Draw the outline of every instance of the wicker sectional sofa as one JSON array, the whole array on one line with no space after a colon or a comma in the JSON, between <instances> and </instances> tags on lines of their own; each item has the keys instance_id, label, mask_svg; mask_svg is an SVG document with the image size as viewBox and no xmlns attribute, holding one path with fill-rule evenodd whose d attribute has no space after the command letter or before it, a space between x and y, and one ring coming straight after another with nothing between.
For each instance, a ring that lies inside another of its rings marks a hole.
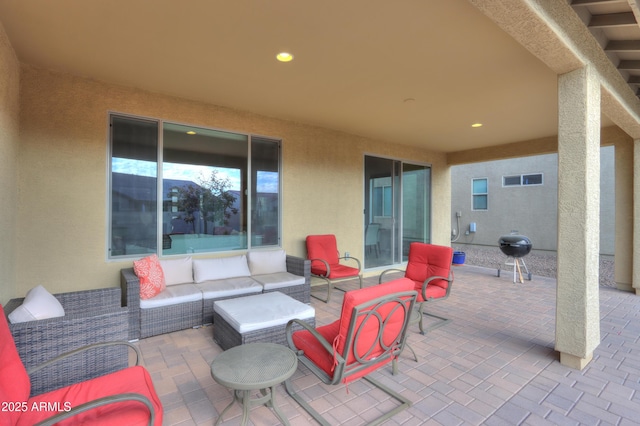
<instances>
[{"instance_id":1,"label":"wicker sectional sofa","mask_svg":"<svg viewBox=\"0 0 640 426\"><path fill-rule=\"evenodd\" d=\"M156 296L145 300L140 299L140 282L132 268L121 269L121 285L123 304L129 308L129 340L139 339L189 328L213 322L213 308L216 301L266 292L279 291L304 303L310 303L310 260L288 255L282 250L255 250L244 254L227 257L199 259L188 257L160 260L166 283L166 289Z\"/></svg>"},{"instance_id":2,"label":"wicker sectional sofa","mask_svg":"<svg viewBox=\"0 0 640 426\"><path fill-rule=\"evenodd\" d=\"M60 355L87 345L120 340L126 341L129 334L129 313L127 308L121 306L121 288L107 288L54 294L64 309L64 316L9 324L19 355L27 369L39 365ZM35 395L125 368L129 365L128 352L126 346L109 346L97 348L72 356L36 372L31 375L32 383L31 395ZM24 298L17 298L9 301L4 309L7 317L24 302Z\"/></svg>"}]
</instances>

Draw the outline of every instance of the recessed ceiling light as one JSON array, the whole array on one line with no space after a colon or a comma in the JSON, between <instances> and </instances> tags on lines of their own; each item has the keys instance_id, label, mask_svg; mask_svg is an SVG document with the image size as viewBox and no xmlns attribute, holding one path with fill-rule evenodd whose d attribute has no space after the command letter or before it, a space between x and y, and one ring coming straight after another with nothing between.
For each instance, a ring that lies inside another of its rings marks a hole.
<instances>
[{"instance_id":1,"label":"recessed ceiling light","mask_svg":"<svg viewBox=\"0 0 640 426\"><path fill-rule=\"evenodd\" d=\"M470 126L474 128L482 127L484 125L481 123L475 123Z\"/></svg>"},{"instance_id":2,"label":"recessed ceiling light","mask_svg":"<svg viewBox=\"0 0 640 426\"><path fill-rule=\"evenodd\" d=\"M293 60L293 55L287 52L281 52L276 55L277 60L281 62L289 62Z\"/></svg>"},{"instance_id":3,"label":"recessed ceiling light","mask_svg":"<svg viewBox=\"0 0 640 426\"><path fill-rule=\"evenodd\" d=\"M187 131L186 133L189 135L194 135L197 133L194 131Z\"/></svg>"}]
</instances>

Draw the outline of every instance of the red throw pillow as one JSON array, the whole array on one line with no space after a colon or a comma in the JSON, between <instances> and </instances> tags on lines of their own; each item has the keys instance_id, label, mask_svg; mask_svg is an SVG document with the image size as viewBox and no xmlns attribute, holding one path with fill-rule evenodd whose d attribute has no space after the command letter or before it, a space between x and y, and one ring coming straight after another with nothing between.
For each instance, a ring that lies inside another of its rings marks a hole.
<instances>
[{"instance_id":1,"label":"red throw pillow","mask_svg":"<svg viewBox=\"0 0 640 426\"><path fill-rule=\"evenodd\" d=\"M134 262L134 271L140 282L140 299L148 299L157 295L166 288L164 273L157 257L158 256L154 254Z\"/></svg>"}]
</instances>

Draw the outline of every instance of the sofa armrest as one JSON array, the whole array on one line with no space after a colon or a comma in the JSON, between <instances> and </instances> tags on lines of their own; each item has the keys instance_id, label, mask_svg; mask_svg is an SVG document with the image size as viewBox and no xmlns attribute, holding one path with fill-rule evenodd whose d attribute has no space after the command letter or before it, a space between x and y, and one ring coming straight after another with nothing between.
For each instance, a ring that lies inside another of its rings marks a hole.
<instances>
[{"instance_id":1,"label":"sofa armrest","mask_svg":"<svg viewBox=\"0 0 640 426\"><path fill-rule=\"evenodd\" d=\"M54 295L61 303L65 310L65 313L80 313L95 312L97 306L104 308L118 308L124 306L121 302L121 289L117 287L112 288L108 288L87 290L56 294Z\"/></svg>"},{"instance_id":2,"label":"sofa armrest","mask_svg":"<svg viewBox=\"0 0 640 426\"><path fill-rule=\"evenodd\" d=\"M140 365L142 355L138 347L126 341L107 341L109 342L96 343L80 347L71 351L63 353L43 363L27 368L27 374L31 375L51 365L58 363L67 358L86 351L90 351L96 348L103 347L101 348L120 346L124 346L132 350L135 355L135 366Z\"/></svg>"},{"instance_id":3,"label":"sofa armrest","mask_svg":"<svg viewBox=\"0 0 640 426\"><path fill-rule=\"evenodd\" d=\"M305 277L305 284L310 286L310 272L311 262L307 259L290 255L286 255L286 264L287 272L297 275Z\"/></svg>"},{"instance_id":4,"label":"sofa armrest","mask_svg":"<svg viewBox=\"0 0 640 426\"><path fill-rule=\"evenodd\" d=\"M129 340L136 340L140 338L141 323L140 300L140 283L138 278L135 274L133 268L121 269L121 281L122 305L127 307L129 310Z\"/></svg>"},{"instance_id":5,"label":"sofa armrest","mask_svg":"<svg viewBox=\"0 0 640 426\"><path fill-rule=\"evenodd\" d=\"M115 287L113 288L107 288L77 291L72 292L53 294L63 307L65 312L65 316L70 315L92 313L96 311L96 307L100 309L118 308L123 306L120 288ZM16 298L10 300L5 307L5 313L7 316L11 313L24 302L24 298Z\"/></svg>"},{"instance_id":6,"label":"sofa armrest","mask_svg":"<svg viewBox=\"0 0 640 426\"><path fill-rule=\"evenodd\" d=\"M83 346L113 340L127 340L129 333L129 316L127 307L106 307L96 304L91 312L64 314L66 316L12 324L9 325L16 347L24 365L28 369L68 352ZM112 348L100 348L65 359L56 366L48 367L37 372L32 377L31 396L74 383L86 380L127 367L129 362L127 347L114 347Z\"/></svg>"}]
</instances>

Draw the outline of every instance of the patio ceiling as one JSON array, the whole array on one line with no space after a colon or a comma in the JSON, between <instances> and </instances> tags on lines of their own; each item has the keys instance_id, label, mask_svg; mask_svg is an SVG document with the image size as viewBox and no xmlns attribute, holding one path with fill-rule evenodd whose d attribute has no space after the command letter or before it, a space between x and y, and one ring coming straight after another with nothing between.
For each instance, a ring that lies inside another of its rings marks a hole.
<instances>
[{"instance_id":1,"label":"patio ceiling","mask_svg":"<svg viewBox=\"0 0 640 426\"><path fill-rule=\"evenodd\" d=\"M20 62L101 81L214 104L282 119L331 128L358 135L446 152L453 152L553 136L557 133L557 72L538 59L467 0L417 1L368 0L305 2L296 0L262 1L133 0L125 2L70 0L0 1L0 18ZM629 3L610 0L575 6L581 19L605 9L595 4ZM289 50L296 58L286 65L275 60L276 53ZM617 29L597 29L598 40L613 39ZM631 59L631 52L608 51L611 60ZM621 31L624 37L633 37L638 25ZM470 127L479 121L484 127ZM631 76L637 71L624 70Z\"/></svg>"}]
</instances>

